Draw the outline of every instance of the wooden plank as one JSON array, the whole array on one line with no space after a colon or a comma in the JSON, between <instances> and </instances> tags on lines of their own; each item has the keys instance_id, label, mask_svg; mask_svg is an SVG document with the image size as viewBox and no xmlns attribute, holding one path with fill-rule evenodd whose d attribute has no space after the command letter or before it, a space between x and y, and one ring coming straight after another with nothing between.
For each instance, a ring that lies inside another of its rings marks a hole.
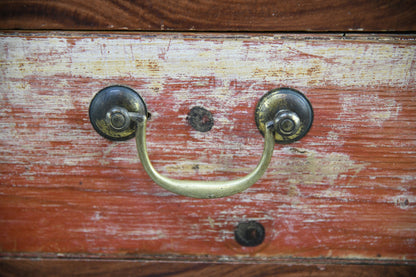
<instances>
[{"instance_id":1,"label":"wooden plank","mask_svg":"<svg viewBox=\"0 0 416 277\"><path fill-rule=\"evenodd\" d=\"M131 276L194 276L198 275L203 276L224 276L228 277L237 276L260 276L264 277L271 276L359 276L414 276L416 267L407 265L327 265L323 264L317 265L281 265L259 264L217 264L195 263L175 263L120 261L75 260L37 260L23 259L21 260L0 260L0 274L5 277L10 276L54 276L58 274L60 276Z\"/></svg>"},{"instance_id":2,"label":"wooden plank","mask_svg":"<svg viewBox=\"0 0 416 277\"><path fill-rule=\"evenodd\" d=\"M155 31L159 30L194 31L255 31L259 32L270 31L334 31L338 32L353 31L416 31L416 5L414 0L337 0L277 1L271 0L249 1L245 0L223 1L207 0L201 1L179 0L181 1L167 0L133 1L121 0L114 1L104 0L57 0L53 1L41 0L32 1L26 0L1 0L0 5L0 28L4 29L71 30L146 30Z\"/></svg>"},{"instance_id":3,"label":"wooden plank","mask_svg":"<svg viewBox=\"0 0 416 277\"><path fill-rule=\"evenodd\" d=\"M256 35L130 34L34 33L30 34L3 34L0 40L1 91L0 176L0 247L3 256L120 257L126 258L207 260L214 261L276 261L280 259L319 258L389 262L414 261L416 257L416 143L415 65L416 45L414 36ZM261 180L245 192L223 199L199 200L175 195L155 185L142 168L136 156L134 142L113 142L105 140L93 130L88 117L88 106L95 93L111 84L123 84L136 89L143 97L152 115L147 131L149 155L157 170L169 177L207 180L235 178L252 170L260 157L263 140L254 123L254 109L259 98L269 90L278 87L292 87L305 93L314 107L315 120L309 135L294 144L277 146L270 166ZM266 232L265 242L257 247L241 247L234 240L233 231L238 222L254 219L264 225ZM215 122L211 132L203 133L191 129L185 117L193 106L202 106L211 111Z\"/></svg>"}]
</instances>

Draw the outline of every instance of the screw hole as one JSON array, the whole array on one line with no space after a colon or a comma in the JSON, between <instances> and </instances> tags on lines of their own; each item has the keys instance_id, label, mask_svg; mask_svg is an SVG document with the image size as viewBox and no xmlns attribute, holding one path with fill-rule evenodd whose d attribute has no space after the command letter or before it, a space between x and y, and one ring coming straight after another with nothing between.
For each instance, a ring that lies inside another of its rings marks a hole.
<instances>
[{"instance_id":1,"label":"screw hole","mask_svg":"<svg viewBox=\"0 0 416 277\"><path fill-rule=\"evenodd\" d=\"M192 128L198 131L202 132L206 132L210 131L214 124L214 120L212 115L211 112L202 107L196 106L191 109L188 114L187 119Z\"/></svg>"},{"instance_id":2,"label":"screw hole","mask_svg":"<svg viewBox=\"0 0 416 277\"><path fill-rule=\"evenodd\" d=\"M240 245L245 246L251 247L260 245L264 240L265 238L265 230L262 224L259 223L255 221L250 221L246 222L240 222L237 226L234 232L235 236L235 239Z\"/></svg>"}]
</instances>

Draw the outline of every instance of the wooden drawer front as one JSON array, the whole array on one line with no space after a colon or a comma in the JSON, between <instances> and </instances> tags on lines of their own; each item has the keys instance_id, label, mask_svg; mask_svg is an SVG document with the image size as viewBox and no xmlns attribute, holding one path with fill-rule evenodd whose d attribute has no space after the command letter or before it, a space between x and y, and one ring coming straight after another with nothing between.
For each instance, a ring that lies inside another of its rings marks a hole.
<instances>
[{"instance_id":1,"label":"wooden drawer front","mask_svg":"<svg viewBox=\"0 0 416 277\"><path fill-rule=\"evenodd\" d=\"M414 36L269 35L169 34L109 34L59 33L5 34L0 37L1 93L0 171L0 244L2 255L75 256L244 261L251 260L271 261L288 258L325 258L393 260L415 261L416 257L416 45ZM144 99L152 116L147 129L149 155L156 169L166 176L202 180L233 179L250 172L261 156L263 141L254 121L254 110L258 100L272 88L291 87L304 93L312 103L315 115L312 128L308 135L294 144L276 145L272 161L265 175L250 189L230 197L208 200L199 200L176 195L156 185L145 173L137 157L134 140L123 142L108 141L97 134L91 126L88 115L89 102L100 89L113 84L127 85L139 92ZM234 229L240 221L259 221L267 231L265 241L258 247L242 247L234 239ZM214 125L211 131L204 133L195 130L187 123L187 115L193 106L202 106L213 113Z\"/></svg>"}]
</instances>

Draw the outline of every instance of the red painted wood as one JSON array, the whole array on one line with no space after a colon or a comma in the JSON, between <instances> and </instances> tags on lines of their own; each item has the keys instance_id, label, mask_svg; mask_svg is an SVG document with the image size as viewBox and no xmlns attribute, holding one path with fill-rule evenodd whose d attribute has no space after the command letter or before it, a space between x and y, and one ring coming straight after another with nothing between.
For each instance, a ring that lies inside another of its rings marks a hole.
<instances>
[{"instance_id":1,"label":"red painted wood","mask_svg":"<svg viewBox=\"0 0 416 277\"><path fill-rule=\"evenodd\" d=\"M137 34L121 35L53 34L34 34L4 34L0 40L1 99L0 168L0 244L2 256L100 257L234 261L275 261L294 258L359 259L383 262L412 262L416 259L415 235L416 163L415 36L369 36L343 37L331 35L278 35L261 37L254 35L225 35ZM97 91L110 84L122 84L132 87L142 95L152 115L147 131L149 155L156 168L165 176L205 180L237 178L253 169L261 155L263 140L254 123L254 109L259 98L269 90L278 87L292 87L305 93L314 107L315 121L309 134L296 144L277 146L270 166L261 180L245 192L224 199L198 200L175 195L157 186L145 173L136 156L134 141L114 142L105 140L93 130L88 117L89 102ZM241 247L234 241L233 230L239 221L256 220L266 228L266 241L258 247ZM213 113L215 124L209 133L193 131L185 119L189 110L196 105L205 107Z\"/></svg>"}]
</instances>

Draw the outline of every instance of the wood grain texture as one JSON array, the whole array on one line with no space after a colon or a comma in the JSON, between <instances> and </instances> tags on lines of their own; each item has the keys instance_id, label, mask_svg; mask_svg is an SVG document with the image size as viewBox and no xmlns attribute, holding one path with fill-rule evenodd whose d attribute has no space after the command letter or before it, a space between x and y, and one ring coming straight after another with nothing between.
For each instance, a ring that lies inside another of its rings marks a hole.
<instances>
[{"instance_id":1,"label":"wood grain texture","mask_svg":"<svg viewBox=\"0 0 416 277\"><path fill-rule=\"evenodd\" d=\"M91 0L87 1L77 0L1 0L0 5L0 28L4 29L73 30L134 30L219 31L335 31L416 31L416 5L414 0L337 0L329 1L323 0L289 1L261 0L257 1L245 0L218 1L212 0L193 1L189 0L156 0L136 1L120 0Z\"/></svg>"},{"instance_id":2,"label":"wood grain texture","mask_svg":"<svg viewBox=\"0 0 416 277\"><path fill-rule=\"evenodd\" d=\"M416 258L416 81L416 45L414 36L254 35L131 34L35 33L31 34L3 34L0 40L0 101L1 105L0 160L0 247L3 256L140 258L169 260L173 259L215 261L273 261L314 258L374 261L389 263L414 262ZM268 90L278 87L292 87L305 93L314 107L315 119L310 133L300 141L289 145L277 145L270 166L261 180L245 192L223 199L199 200L175 195L159 187L146 175L137 158L134 141L114 142L105 140L93 130L88 117L88 106L95 93L112 83L131 86L142 95L152 115L147 132L149 156L157 170L168 177L206 180L235 178L251 171L261 156L263 140L255 125L254 110L257 102ZM239 221L255 220L263 224L267 233L264 243L256 247L241 247L234 241L233 230ZM215 121L212 130L206 133L197 132L188 125L186 117L193 106L202 106L211 111Z\"/></svg>"},{"instance_id":3,"label":"wood grain texture","mask_svg":"<svg viewBox=\"0 0 416 277\"><path fill-rule=\"evenodd\" d=\"M367 265L282 265L258 264L217 264L195 263L174 263L119 261L76 260L36 260L24 259L22 260L0 260L0 275L4 277L13 276L81 276L180 276L184 277L189 276L222 276L226 277L239 276L257 276L261 277L276 276L319 276L323 277L328 276L335 276L346 277L354 276L371 277L375 276L394 277L398 276L409 277L414 276L416 272L415 266Z\"/></svg>"}]
</instances>

